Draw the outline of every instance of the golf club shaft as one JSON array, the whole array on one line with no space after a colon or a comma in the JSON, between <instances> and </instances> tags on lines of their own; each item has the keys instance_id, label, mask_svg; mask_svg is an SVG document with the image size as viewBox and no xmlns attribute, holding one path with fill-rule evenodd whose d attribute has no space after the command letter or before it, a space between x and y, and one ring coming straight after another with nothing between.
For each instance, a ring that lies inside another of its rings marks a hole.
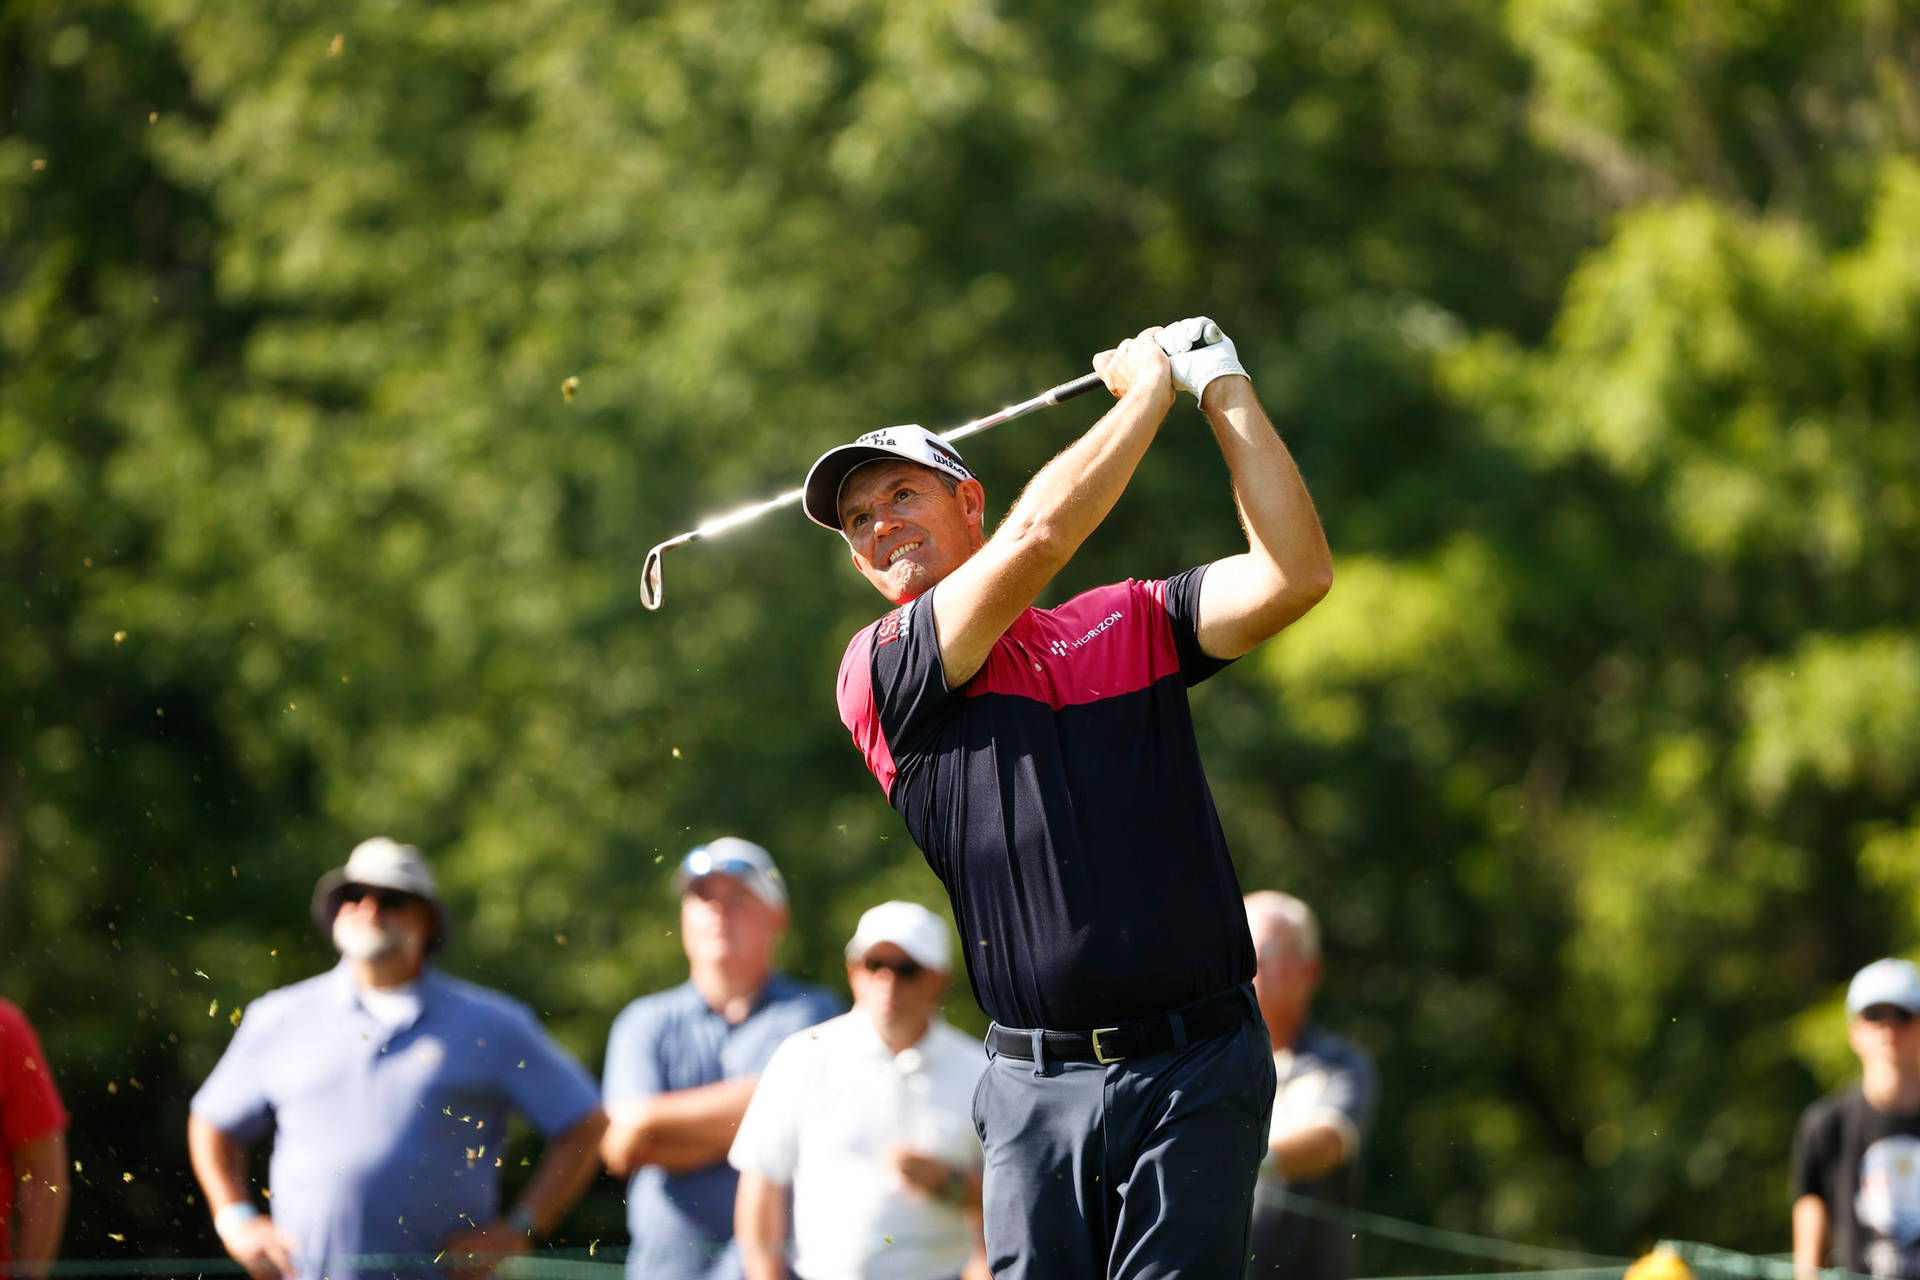
<instances>
[{"instance_id":1,"label":"golf club shaft","mask_svg":"<svg viewBox=\"0 0 1920 1280\"><path fill-rule=\"evenodd\" d=\"M799 502L804 495L804 487L780 494L769 500L709 519L694 529L663 542L650 550L644 562L640 594L643 606L651 611L659 608L663 599L662 556L666 550L690 544L750 522L768 513ZM1103 385L1099 374L1091 373L1051 388L1041 394L965 424L942 435L943 440L955 441L1040 409L1061 403Z\"/></svg>"},{"instance_id":2,"label":"golf club shaft","mask_svg":"<svg viewBox=\"0 0 1920 1280\"><path fill-rule=\"evenodd\" d=\"M1060 384L1039 395L965 424L941 435L941 439L951 442L958 440L1042 408L1052 406L1090 391L1103 384L1099 374L1091 373L1066 383ZM670 547L692 542L737 527L773 511L799 502L804 496L804 488L798 488L761 503L708 520L690 532L661 545Z\"/></svg>"}]
</instances>

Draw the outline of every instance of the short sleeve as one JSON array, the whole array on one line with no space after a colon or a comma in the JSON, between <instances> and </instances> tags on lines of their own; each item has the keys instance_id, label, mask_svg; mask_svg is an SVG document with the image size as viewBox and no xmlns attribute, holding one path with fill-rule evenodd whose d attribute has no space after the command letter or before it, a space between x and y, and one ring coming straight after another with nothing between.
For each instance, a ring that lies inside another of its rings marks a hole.
<instances>
[{"instance_id":1,"label":"short sleeve","mask_svg":"<svg viewBox=\"0 0 1920 1280\"><path fill-rule=\"evenodd\" d=\"M931 591L898 608L858 634L849 645L840 670L837 693L840 714L872 772L890 794L896 760L930 732L961 695L947 686L933 619Z\"/></svg>"},{"instance_id":2,"label":"short sleeve","mask_svg":"<svg viewBox=\"0 0 1920 1280\"><path fill-rule=\"evenodd\" d=\"M69 1119L60 1099L48 1063L35 1031L22 1013L10 1003L0 1002L0 1050L5 1056L0 1065L0 1134L9 1150L65 1129Z\"/></svg>"},{"instance_id":3,"label":"short sleeve","mask_svg":"<svg viewBox=\"0 0 1920 1280\"><path fill-rule=\"evenodd\" d=\"M1353 1127L1356 1141L1363 1140L1370 1123L1376 1099L1377 1083L1371 1062L1357 1047L1346 1046L1341 1054L1329 1064L1327 1088L1322 1098L1322 1106L1340 1112Z\"/></svg>"},{"instance_id":4,"label":"short sleeve","mask_svg":"<svg viewBox=\"0 0 1920 1280\"><path fill-rule=\"evenodd\" d=\"M1233 660L1210 657L1202 651L1198 637L1200 590L1208 565L1202 565L1187 570L1165 581L1164 599L1183 675L1188 686L1196 685L1229 666Z\"/></svg>"},{"instance_id":5,"label":"short sleeve","mask_svg":"<svg viewBox=\"0 0 1920 1280\"><path fill-rule=\"evenodd\" d=\"M1295 1060L1291 1077L1281 1081L1269 1128L1270 1141L1277 1141L1308 1128L1330 1126L1340 1134L1344 1161L1349 1161L1364 1147L1376 1100L1377 1086L1373 1065L1363 1050L1343 1038L1314 1029Z\"/></svg>"},{"instance_id":6,"label":"short sleeve","mask_svg":"<svg viewBox=\"0 0 1920 1280\"><path fill-rule=\"evenodd\" d=\"M499 1059L503 1088L515 1107L548 1139L574 1126L596 1109L600 1101L592 1079L581 1064L549 1035L529 1010L517 1007L508 1012L511 1056L503 1054Z\"/></svg>"},{"instance_id":7,"label":"short sleeve","mask_svg":"<svg viewBox=\"0 0 1920 1280\"><path fill-rule=\"evenodd\" d=\"M764 1025L755 1029L760 1032L737 1060L730 1059L726 1066L728 1076L749 1075L764 1071L782 1044L793 1035L836 1016L842 1011L837 1000L823 989L804 986L799 992L764 1010L759 1016Z\"/></svg>"},{"instance_id":8,"label":"short sleeve","mask_svg":"<svg viewBox=\"0 0 1920 1280\"><path fill-rule=\"evenodd\" d=\"M664 1078L660 1060L660 1042L665 1020L663 1007L658 1001L643 999L631 1004L617 1017L610 1031L602 1082L602 1099L609 1104L649 1097L663 1091Z\"/></svg>"},{"instance_id":9,"label":"short sleeve","mask_svg":"<svg viewBox=\"0 0 1920 1280\"><path fill-rule=\"evenodd\" d=\"M781 1043L764 1067L728 1155L728 1162L736 1171L753 1173L781 1186L791 1185L798 1158L800 1120L812 1091L808 1077L811 1039L803 1034L794 1034Z\"/></svg>"},{"instance_id":10,"label":"short sleeve","mask_svg":"<svg viewBox=\"0 0 1920 1280\"><path fill-rule=\"evenodd\" d=\"M1832 1200L1829 1175L1833 1165L1833 1147L1837 1110L1816 1104L1804 1114L1797 1129L1793 1148L1791 1172L1793 1199L1814 1195L1831 1206Z\"/></svg>"},{"instance_id":11,"label":"short sleeve","mask_svg":"<svg viewBox=\"0 0 1920 1280\"><path fill-rule=\"evenodd\" d=\"M191 1102L191 1113L225 1134L241 1142L251 1142L265 1137L272 1127L272 1103L266 1088L270 1070L266 1024L272 1020L272 997L264 997L248 1007L227 1048Z\"/></svg>"}]
</instances>

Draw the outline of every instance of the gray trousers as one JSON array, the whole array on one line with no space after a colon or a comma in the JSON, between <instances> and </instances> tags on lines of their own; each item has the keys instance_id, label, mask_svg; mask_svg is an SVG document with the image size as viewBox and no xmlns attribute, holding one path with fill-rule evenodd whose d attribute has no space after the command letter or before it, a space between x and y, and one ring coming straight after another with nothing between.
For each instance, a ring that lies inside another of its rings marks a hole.
<instances>
[{"instance_id":1,"label":"gray trousers","mask_svg":"<svg viewBox=\"0 0 1920 1280\"><path fill-rule=\"evenodd\" d=\"M984 1148L985 1243L995 1280L1142 1280L1165 1277L1231 1280L1246 1271L1255 1180L1265 1149L1277 1081L1265 1026L1255 1015L1239 1027L1179 1049L1110 1064L1064 1061L1035 1063L994 1055L976 1090L972 1114Z\"/></svg>"}]
</instances>

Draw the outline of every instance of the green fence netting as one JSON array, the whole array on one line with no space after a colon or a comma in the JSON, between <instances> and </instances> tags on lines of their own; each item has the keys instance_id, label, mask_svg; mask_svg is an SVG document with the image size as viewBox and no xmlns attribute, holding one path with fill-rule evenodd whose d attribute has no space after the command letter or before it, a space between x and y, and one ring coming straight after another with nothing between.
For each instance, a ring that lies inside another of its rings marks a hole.
<instances>
[{"instance_id":1,"label":"green fence netting","mask_svg":"<svg viewBox=\"0 0 1920 1280\"><path fill-rule=\"evenodd\" d=\"M1359 1275L1371 1277L1417 1277L1421 1280L1463 1280L1498 1273L1541 1280L1622 1280L1631 1259L1566 1247L1507 1240L1450 1230L1289 1195L1284 1197L1287 1207L1303 1215L1337 1223L1352 1231L1358 1243ZM596 1245L585 1248L545 1248L528 1255L500 1260L495 1273L502 1280L612 1280L624 1272L625 1248ZM173 1277L229 1277L245 1274L240 1266L226 1257L180 1258L65 1259L52 1265L49 1275L62 1278ZM1790 1262L1782 1257L1752 1255L1697 1242L1664 1240L1657 1247L1681 1258L1693 1272L1693 1280L1794 1280ZM474 1260L437 1255L371 1255L340 1262L362 1276L433 1274ZM1439 1260L1428 1255L1467 1260L1465 1265L1432 1265ZM1823 1272L1823 1280L1845 1280L1844 1272Z\"/></svg>"}]
</instances>

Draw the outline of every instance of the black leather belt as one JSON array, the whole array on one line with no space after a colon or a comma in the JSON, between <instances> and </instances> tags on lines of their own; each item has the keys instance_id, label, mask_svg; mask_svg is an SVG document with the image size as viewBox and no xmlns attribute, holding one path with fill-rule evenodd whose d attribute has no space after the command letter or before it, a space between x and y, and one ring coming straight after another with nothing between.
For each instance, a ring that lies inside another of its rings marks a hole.
<instances>
[{"instance_id":1,"label":"black leather belt","mask_svg":"<svg viewBox=\"0 0 1920 1280\"><path fill-rule=\"evenodd\" d=\"M1177 1048L1183 1031L1185 1042L1190 1043L1217 1035L1249 1019L1253 1007L1250 993L1241 988L1234 988L1192 1003L1173 1012L1086 1031L1041 1031L1044 1056L1051 1060L1082 1061L1107 1064ZM987 1041L997 1055L1023 1061L1034 1060L1034 1032L994 1024L988 1030Z\"/></svg>"}]
</instances>

